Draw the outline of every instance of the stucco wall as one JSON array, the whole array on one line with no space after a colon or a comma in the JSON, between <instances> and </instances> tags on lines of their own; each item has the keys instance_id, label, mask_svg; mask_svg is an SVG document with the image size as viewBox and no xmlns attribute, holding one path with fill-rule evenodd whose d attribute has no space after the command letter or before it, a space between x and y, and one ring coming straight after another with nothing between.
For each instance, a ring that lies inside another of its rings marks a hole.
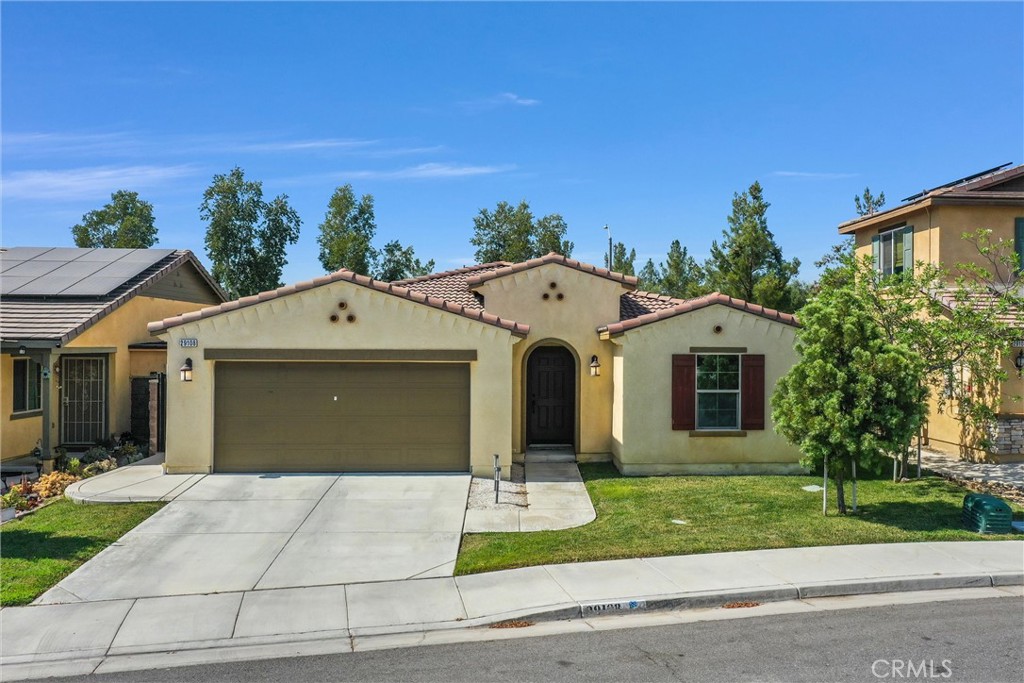
<instances>
[{"instance_id":1,"label":"stucco wall","mask_svg":"<svg viewBox=\"0 0 1024 683\"><path fill-rule=\"evenodd\" d=\"M42 417L37 415L33 417L13 417L13 393L12 384L14 357L3 353L0 357L0 415L2 419L0 426L0 459L8 460L29 454L35 446L41 435Z\"/></svg>"},{"instance_id":2,"label":"stucco wall","mask_svg":"<svg viewBox=\"0 0 1024 683\"><path fill-rule=\"evenodd\" d=\"M163 351L142 352L147 358L140 355L138 361L128 349L129 344L154 340L147 331L148 322L201 308L203 304L137 296L105 317L65 346L51 351L50 362L51 369L58 364L62 355L94 353L108 355L108 408L107 435L114 433L119 434L130 429L130 380L136 371L146 374L153 370L164 370ZM28 453L42 436L42 417L11 420L12 395L7 383L12 371L12 357L4 355L2 359L3 395L0 404L0 451L4 460ZM51 371L50 386L50 443L55 448L60 442L60 405L59 376Z\"/></svg>"},{"instance_id":3,"label":"stucco wall","mask_svg":"<svg viewBox=\"0 0 1024 683\"><path fill-rule=\"evenodd\" d=\"M903 224L914 226L914 247L915 261L942 263L949 269L960 263L974 263L988 268L988 264L981 259L975 246L963 238L963 234L981 229L992 229L992 240L1004 239L1013 242L1015 217L1024 217L1024 208L1008 206L986 206L936 205L927 209L923 208L900 217L885 221L858 231L855 235L856 251L859 256L871 256L871 238L878 233Z\"/></svg>"},{"instance_id":4,"label":"stucco wall","mask_svg":"<svg viewBox=\"0 0 1024 683\"><path fill-rule=\"evenodd\" d=\"M612 451L612 415L614 376L612 369L613 344L599 340L596 330L601 325L619 320L619 298L626 290L621 284L557 264L547 264L535 268L485 282L476 291L483 296L486 310L501 317L530 324L530 333L526 342L516 345L512 359L513 451L522 453L526 445L526 400L525 389L526 365L530 352L540 344L558 344L568 347L577 358L577 418L576 451L580 460L607 458ZM602 370L600 377L590 377L589 366L593 355L598 355Z\"/></svg>"},{"instance_id":5,"label":"stucco wall","mask_svg":"<svg viewBox=\"0 0 1024 683\"><path fill-rule=\"evenodd\" d=\"M794 349L795 328L721 305L716 305L632 330L613 340L622 347L622 419L621 442L616 448L616 463L625 474L797 472L800 452L774 431L770 412L770 397L778 380L799 359ZM671 408L672 354L691 353L691 347L746 348L747 353L765 354L766 430L747 431L745 436L691 436L689 431L672 431ZM723 327L718 335L712 330L717 324Z\"/></svg>"},{"instance_id":6,"label":"stucco wall","mask_svg":"<svg viewBox=\"0 0 1024 683\"><path fill-rule=\"evenodd\" d=\"M478 360L470 364L471 399L470 430L471 463L476 473L484 475L493 470L493 454L499 454L505 473L511 469L511 347L517 340L508 331L346 282L337 282L171 329L160 336L168 341L168 390L166 468L168 472L209 472L213 466L214 404L214 361L203 360L205 349L326 349L477 350ZM187 358L192 358L194 368L193 381L185 384L178 379L178 370ZM199 339L199 348L180 348L179 340L185 336ZM332 323L329 316L341 312L340 322ZM356 315L355 323L346 322L345 315ZM342 313L337 306L342 300L348 305Z\"/></svg>"}]
</instances>

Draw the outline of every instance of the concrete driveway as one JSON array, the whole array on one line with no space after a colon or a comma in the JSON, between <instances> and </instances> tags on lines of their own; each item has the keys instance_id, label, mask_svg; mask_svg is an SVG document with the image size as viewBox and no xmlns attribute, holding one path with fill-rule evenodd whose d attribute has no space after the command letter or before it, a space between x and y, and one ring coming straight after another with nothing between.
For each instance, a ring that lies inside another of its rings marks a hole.
<instances>
[{"instance_id":1,"label":"concrete driveway","mask_svg":"<svg viewBox=\"0 0 1024 683\"><path fill-rule=\"evenodd\" d=\"M305 474L205 475L165 507L40 597L36 603L58 603L383 581L452 576L459 546L470 481L469 474L371 474L331 475Z\"/></svg>"}]
</instances>

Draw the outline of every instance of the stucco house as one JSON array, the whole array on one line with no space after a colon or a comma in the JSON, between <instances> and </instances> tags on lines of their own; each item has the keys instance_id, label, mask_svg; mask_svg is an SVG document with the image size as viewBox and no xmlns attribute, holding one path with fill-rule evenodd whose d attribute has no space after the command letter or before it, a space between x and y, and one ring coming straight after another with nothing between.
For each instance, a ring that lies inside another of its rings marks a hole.
<instances>
[{"instance_id":1,"label":"stucco house","mask_svg":"<svg viewBox=\"0 0 1024 683\"><path fill-rule=\"evenodd\" d=\"M0 375L3 389L0 398L0 459L7 462L28 456L37 446L44 455L59 445L72 450L86 448L117 433L131 432L144 440L149 437L149 381L160 383L166 364L165 344L152 339L147 330L148 321L224 302L225 296L191 252L166 249L100 249L16 247L0 249Z\"/></svg>"},{"instance_id":2,"label":"stucco house","mask_svg":"<svg viewBox=\"0 0 1024 683\"><path fill-rule=\"evenodd\" d=\"M1013 245L1020 262L1024 264L1024 165L1011 166L1006 164L906 197L899 206L848 221L838 226L839 234L854 237L857 256L873 256L878 271L885 274L900 273L920 262L943 265L954 274L957 263L973 263L984 268L993 267L963 235L983 229L992 230L992 240L1004 240ZM934 449L975 459L1024 460L1024 404L1019 397L1024 396L1024 383L1014 362L1024 349L1015 347L1002 356L1001 361L1009 379L1000 386L994 399L998 413L991 446L987 448L980 447L979 435L973 433L958 419L955 405L940 411L934 399L923 435L923 442ZM970 386L970 380L960 369L952 368L957 380ZM998 281L1013 280L1011 273L1001 273ZM976 305L988 305L983 296ZM1023 331L1020 344L1024 346Z\"/></svg>"},{"instance_id":3,"label":"stucco house","mask_svg":"<svg viewBox=\"0 0 1024 683\"><path fill-rule=\"evenodd\" d=\"M553 254L521 263L488 263L390 284L345 270L287 287L151 323L148 329L168 343L168 375L180 372L168 386L168 433L165 468L168 472L307 471L469 471L488 475L497 454L507 474L512 457L533 445L558 444L571 447L580 461L612 460L625 474L778 472L799 471L799 453L774 432L767 401L777 381L795 361L795 317L717 294L686 301L639 291L635 278Z\"/></svg>"}]
</instances>

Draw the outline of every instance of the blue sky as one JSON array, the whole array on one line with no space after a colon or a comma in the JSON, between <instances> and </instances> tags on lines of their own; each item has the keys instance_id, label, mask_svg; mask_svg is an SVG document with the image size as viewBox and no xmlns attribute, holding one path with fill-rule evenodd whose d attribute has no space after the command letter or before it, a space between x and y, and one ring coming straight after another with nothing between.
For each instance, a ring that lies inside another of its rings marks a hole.
<instances>
[{"instance_id":1,"label":"blue sky","mask_svg":"<svg viewBox=\"0 0 1024 683\"><path fill-rule=\"evenodd\" d=\"M316 231L334 187L346 183L375 196L379 243L396 238L445 269L473 262L472 219L481 208L527 199L536 214L562 213L578 258L598 263L605 248L604 225L638 252L638 268L647 257L663 258L671 239L678 239L701 259L724 227L733 194L759 179L771 204L769 223L786 255L801 258L803 278L814 276L813 262L837 240L836 225L854 215L852 198L867 185L886 192L890 206L916 191L1006 162L1024 162L1024 5L1018 3L570 4L129 3L65 4L2 3L2 244L7 245L72 245L69 227L119 189L134 190L154 204L161 247L191 248L206 262L198 205L213 175L241 165L249 179L263 180L266 198L285 192L303 220L302 238L289 249L286 283L318 275Z\"/></svg>"}]
</instances>

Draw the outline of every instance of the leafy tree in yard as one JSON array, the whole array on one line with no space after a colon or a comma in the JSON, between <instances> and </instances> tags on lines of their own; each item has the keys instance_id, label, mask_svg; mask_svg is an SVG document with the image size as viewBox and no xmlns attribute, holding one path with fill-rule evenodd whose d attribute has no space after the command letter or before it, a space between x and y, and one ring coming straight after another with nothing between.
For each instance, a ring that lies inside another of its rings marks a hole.
<instances>
[{"instance_id":1,"label":"leafy tree in yard","mask_svg":"<svg viewBox=\"0 0 1024 683\"><path fill-rule=\"evenodd\" d=\"M828 458L828 472L836 482L838 511L845 514L844 480L851 475L854 466L879 470L883 453L897 452L916 433L925 416L924 364L920 355L904 346L890 342L852 283L845 287L825 289L802 309L796 348L801 358L778 383L771 401L776 430L803 452L802 464L807 467L819 467Z\"/></svg>"},{"instance_id":2,"label":"leafy tree in yard","mask_svg":"<svg viewBox=\"0 0 1024 683\"><path fill-rule=\"evenodd\" d=\"M386 244L381 252L380 262L374 276L377 279L388 282L416 277L432 273L436 264L433 260L423 263L415 256L413 247L403 247L398 241L394 240Z\"/></svg>"},{"instance_id":3,"label":"leafy tree in yard","mask_svg":"<svg viewBox=\"0 0 1024 683\"><path fill-rule=\"evenodd\" d=\"M357 201L350 183L337 188L330 199L324 220L319 227L320 232L317 241L320 247L319 259L326 272L332 272L345 268L366 275L371 274L378 255L372 244L376 231L373 195L365 194Z\"/></svg>"},{"instance_id":4,"label":"leafy tree in yard","mask_svg":"<svg viewBox=\"0 0 1024 683\"><path fill-rule=\"evenodd\" d=\"M268 203L263 200L262 182L245 180L243 169L236 167L226 174L215 175L211 184L204 193L199 215L208 225L205 239L207 254L211 261L213 278L232 296L246 296L281 286L281 273L286 262L285 253L287 245L294 244L298 239L301 220L288 203L286 195L280 195Z\"/></svg>"},{"instance_id":5,"label":"leafy tree in yard","mask_svg":"<svg viewBox=\"0 0 1024 683\"><path fill-rule=\"evenodd\" d=\"M474 219L474 235L471 239L471 244L476 247L475 258L480 263L499 261L519 262L542 256L552 251L570 257L574 246L572 242L565 239L567 228L566 223L560 215L553 213L536 221L526 200L513 207L509 202L499 202L495 210L482 209Z\"/></svg>"},{"instance_id":6,"label":"leafy tree in yard","mask_svg":"<svg viewBox=\"0 0 1024 683\"><path fill-rule=\"evenodd\" d=\"M606 255L604 260L605 267L615 272L627 275L635 275L635 264L636 254L635 249L630 249L627 254L625 243L620 242L616 242L613 247L613 260L611 264L608 263L608 256Z\"/></svg>"},{"instance_id":7,"label":"leafy tree in yard","mask_svg":"<svg viewBox=\"0 0 1024 683\"><path fill-rule=\"evenodd\" d=\"M724 231L722 244L713 241L709 258L705 265L709 287L724 294L779 310L792 310L788 285L799 269L799 259L786 261L767 224L766 213L770 205L764 198L760 183L754 182L746 192L734 194L732 212L728 218L729 229Z\"/></svg>"},{"instance_id":8,"label":"leafy tree in yard","mask_svg":"<svg viewBox=\"0 0 1024 683\"><path fill-rule=\"evenodd\" d=\"M154 224L153 207L151 203L139 199L139 193L121 190L111 194L111 201L100 209L89 212L83 216L82 221L71 228L76 246L82 248L151 248L157 241L157 230Z\"/></svg>"},{"instance_id":9,"label":"leafy tree in yard","mask_svg":"<svg viewBox=\"0 0 1024 683\"><path fill-rule=\"evenodd\" d=\"M884 206L886 201L884 192L879 193L876 198L867 186L862 195L854 197L855 207L858 216L872 215Z\"/></svg>"},{"instance_id":10,"label":"leafy tree in yard","mask_svg":"<svg viewBox=\"0 0 1024 683\"><path fill-rule=\"evenodd\" d=\"M914 350L922 357L925 383L940 410L952 412L961 423L962 435L982 450L990 445L990 426L996 418L998 386L1008 378L1000 360L1012 352L1011 345L1023 323L1024 301L1017 292L1016 257L1011 240L993 241L989 229L964 235L973 246L981 263L958 264L952 271L918 261L912 270L889 276L880 275L869 257L857 259L850 255L839 257L843 267L827 270L822 276L822 289L852 286L856 296L863 301L888 341ZM900 477L909 477L909 437L903 447L891 452L901 458Z\"/></svg>"}]
</instances>

